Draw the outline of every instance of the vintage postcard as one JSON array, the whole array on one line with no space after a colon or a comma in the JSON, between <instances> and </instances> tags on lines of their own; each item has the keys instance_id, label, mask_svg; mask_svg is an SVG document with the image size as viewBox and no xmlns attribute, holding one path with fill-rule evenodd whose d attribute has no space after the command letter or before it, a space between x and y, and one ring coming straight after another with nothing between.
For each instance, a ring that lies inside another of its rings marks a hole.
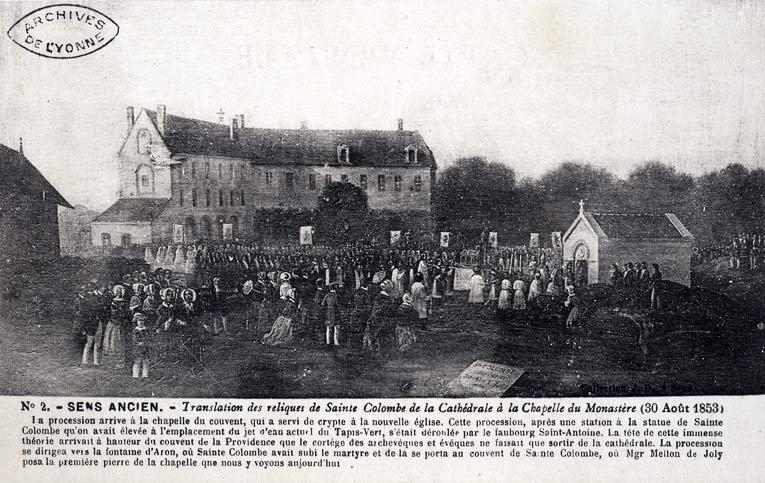
<instances>
[{"instance_id":1,"label":"vintage postcard","mask_svg":"<svg viewBox=\"0 0 765 483\"><path fill-rule=\"evenodd\" d=\"M34 417L87 416L100 411L161 411L294 412L305 432L311 407L348 415L428 411L451 413L568 413L581 406L606 421L576 420L580 437L628 442L605 423L658 427L645 453L657 458L695 458L694 451L725 464L727 441L750 415L735 413L729 403L762 408L765 378L765 133L765 4L759 1L541 2L248 1L244 2L5 2L0 5L0 299L0 389L14 417L29 417L45 431L56 425ZM502 436L533 441L565 433L534 433L524 425L483 439L479 421L447 421L454 430L449 464L461 466L461 440L486 439L484 459L511 446ZM625 455L591 447L563 451L547 438L544 447L518 454L532 465L549 456L556 462ZM181 467L182 455L140 451L139 458L167 457ZM428 419L416 433L389 436L427 438ZM357 434L347 427L331 436L340 440ZM761 417L752 419L749 431L761 432ZM69 453L38 453L53 459L73 456ZM19 428L1 428L15 442ZM248 429L270 425L252 417ZM436 469L419 477L438 480ZM136 405L114 406L123 397ZM378 480L404 478L376 473Z\"/></svg>"}]
</instances>

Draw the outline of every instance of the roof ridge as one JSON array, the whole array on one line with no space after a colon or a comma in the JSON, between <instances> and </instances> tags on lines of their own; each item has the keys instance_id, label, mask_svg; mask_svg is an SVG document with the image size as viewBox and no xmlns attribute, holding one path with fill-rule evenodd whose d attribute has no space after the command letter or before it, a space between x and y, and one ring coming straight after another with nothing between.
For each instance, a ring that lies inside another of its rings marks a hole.
<instances>
[{"instance_id":1,"label":"roof ridge","mask_svg":"<svg viewBox=\"0 0 765 483\"><path fill-rule=\"evenodd\" d=\"M388 133L419 134L419 130L378 129L341 128L320 129L308 128L287 128L265 127L248 126L239 129L255 131L285 131L298 133L313 132L339 132L362 133ZM224 123L167 113L166 117L170 119L174 118L182 120L208 124L211 126L229 129L229 125ZM144 108L149 114L156 115L156 110Z\"/></svg>"},{"instance_id":2,"label":"roof ridge","mask_svg":"<svg viewBox=\"0 0 765 483\"><path fill-rule=\"evenodd\" d=\"M420 132L416 130L348 129L322 129L274 128L251 126L237 129L235 139L231 139L229 125L167 113L167 121L162 138L170 152L176 154L219 156L249 160L257 160L280 165L314 165L333 164L340 161L335 151L340 145L345 144L350 148L349 159L351 166L364 167L394 166L398 167L437 168L433 153ZM405 149L410 145L416 146L416 163L410 161ZM142 107L151 121L155 122L156 112Z\"/></svg>"},{"instance_id":3,"label":"roof ridge","mask_svg":"<svg viewBox=\"0 0 765 483\"><path fill-rule=\"evenodd\" d=\"M0 160L4 159L10 163L17 171L16 176L12 176L4 177L5 181L11 180L19 188L27 192L23 194L29 194L29 189L35 186L43 190L42 198L46 202L46 191L50 192L49 199L59 205L69 208L74 208L50 182L34 164L21 152L10 147L0 143L3 150L0 150Z\"/></svg>"}]
</instances>

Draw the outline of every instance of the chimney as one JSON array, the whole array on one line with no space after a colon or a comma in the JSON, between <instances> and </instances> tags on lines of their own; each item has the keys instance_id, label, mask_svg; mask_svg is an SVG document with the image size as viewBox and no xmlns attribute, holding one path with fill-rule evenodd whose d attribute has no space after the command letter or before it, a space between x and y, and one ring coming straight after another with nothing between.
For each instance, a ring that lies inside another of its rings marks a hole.
<instances>
[{"instance_id":1,"label":"chimney","mask_svg":"<svg viewBox=\"0 0 765 483\"><path fill-rule=\"evenodd\" d=\"M230 127L230 140L237 140L239 136L238 130L238 124L236 116L232 117Z\"/></svg>"},{"instance_id":2,"label":"chimney","mask_svg":"<svg viewBox=\"0 0 765 483\"><path fill-rule=\"evenodd\" d=\"M308 128L308 122L304 120L303 119L300 123L300 129L303 130L307 130Z\"/></svg>"},{"instance_id":3,"label":"chimney","mask_svg":"<svg viewBox=\"0 0 765 483\"><path fill-rule=\"evenodd\" d=\"M128 106L126 110L127 122L127 133L129 134L133 127L135 119L134 118L134 109L132 106Z\"/></svg>"},{"instance_id":4,"label":"chimney","mask_svg":"<svg viewBox=\"0 0 765 483\"><path fill-rule=\"evenodd\" d=\"M403 120L402 118L398 118L397 123L397 127L398 131L403 131Z\"/></svg>"},{"instance_id":5,"label":"chimney","mask_svg":"<svg viewBox=\"0 0 765 483\"><path fill-rule=\"evenodd\" d=\"M245 127L245 118L244 114L240 114L238 115L239 125L239 129L244 129Z\"/></svg>"},{"instance_id":6,"label":"chimney","mask_svg":"<svg viewBox=\"0 0 765 483\"><path fill-rule=\"evenodd\" d=\"M166 128L166 105L157 105L157 127L160 135L164 136Z\"/></svg>"},{"instance_id":7,"label":"chimney","mask_svg":"<svg viewBox=\"0 0 765 483\"><path fill-rule=\"evenodd\" d=\"M23 155L23 141L22 137L19 137L19 148L18 152Z\"/></svg>"}]
</instances>

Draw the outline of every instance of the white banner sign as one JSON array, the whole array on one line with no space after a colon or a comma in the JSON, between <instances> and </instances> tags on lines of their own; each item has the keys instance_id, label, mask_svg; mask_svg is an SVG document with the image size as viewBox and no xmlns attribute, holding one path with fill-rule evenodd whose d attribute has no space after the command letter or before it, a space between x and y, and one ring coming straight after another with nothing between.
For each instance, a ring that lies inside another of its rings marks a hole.
<instances>
[{"instance_id":1,"label":"white banner sign","mask_svg":"<svg viewBox=\"0 0 765 483\"><path fill-rule=\"evenodd\" d=\"M531 233L530 238L530 245L529 243L530 248L538 248L539 246L539 233Z\"/></svg>"},{"instance_id":2,"label":"white banner sign","mask_svg":"<svg viewBox=\"0 0 765 483\"><path fill-rule=\"evenodd\" d=\"M454 290L458 291L470 289L470 280L474 273L472 268L455 268Z\"/></svg>"},{"instance_id":3,"label":"white banner sign","mask_svg":"<svg viewBox=\"0 0 765 483\"><path fill-rule=\"evenodd\" d=\"M497 248L498 244L498 233L496 232L489 232L489 246L492 248Z\"/></svg>"},{"instance_id":4,"label":"white banner sign","mask_svg":"<svg viewBox=\"0 0 765 483\"><path fill-rule=\"evenodd\" d=\"M393 245L397 244L400 241L402 232L400 230L396 230L394 231L390 231L390 244Z\"/></svg>"},{"instance_id":5,"label":"white banner sign","mask_svg":"<svg viewBox=\"0 0 765 483\"><path fill-rule=\"evenodd\" d=\"M443 247L448 247L450 242L450 232L441 232L440 237L440 246Z\"/></svg>"},{"instance_id":6,"label":"white banner sign","mask_svg":"<svg viewBox=\"0 0 765 483\"><path fill-rule=\"evenodd\" d=\"M223 223L222 225L223 235L223 239L230 240L234 239L233 238L233 224Z\"/></svg>"},{"instance_id":7,"label":"white banner sign","mask_svg":"<svg viewBox=\"0 0 765 483\"><path fill-rule=\"evenodd\" d=\"M314 232L313 226L300 226L300 245L312 245L313 243L312 237Z\"/></svg>"},{"instance_id":8,"label":"white banner sign","mask_svg":"<svg viewBox=\"0 0 765 483\"><path fill-rule=\"evenodd\" d=\"M182 224L176 224L174 225L173 226L173 242L176 243L184 243L184 228Z\"/></svg>"}]
</instances>

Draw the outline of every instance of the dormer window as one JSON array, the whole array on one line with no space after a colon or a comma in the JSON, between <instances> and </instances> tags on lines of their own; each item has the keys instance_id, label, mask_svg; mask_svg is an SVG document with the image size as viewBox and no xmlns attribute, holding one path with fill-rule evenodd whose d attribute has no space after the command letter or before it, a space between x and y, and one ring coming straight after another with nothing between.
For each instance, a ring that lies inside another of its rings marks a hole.
<instances>
[{"instance_id":1,"label":"dormer window","mask_svg":"<svg viewBox=\"0 0 765 483\"><path fill-rule=\"evenodd\" d=\"M337 147L337 154L338 162L345 164L350 164L349 159L349 149L347 145L343 144Z\"/></svg>"},{"instance_id":2,"label":"dormer window","mask_svg":"<svg viewBox=\"0 0 765 483\"><path fill-rule=\"evenodd\" d=\"M413 164L417 163L417 151L418 151L416 147L412 145L409 145L409 146L405 148L405 162L408 163Z\"/></svg>"}]
</instances>

